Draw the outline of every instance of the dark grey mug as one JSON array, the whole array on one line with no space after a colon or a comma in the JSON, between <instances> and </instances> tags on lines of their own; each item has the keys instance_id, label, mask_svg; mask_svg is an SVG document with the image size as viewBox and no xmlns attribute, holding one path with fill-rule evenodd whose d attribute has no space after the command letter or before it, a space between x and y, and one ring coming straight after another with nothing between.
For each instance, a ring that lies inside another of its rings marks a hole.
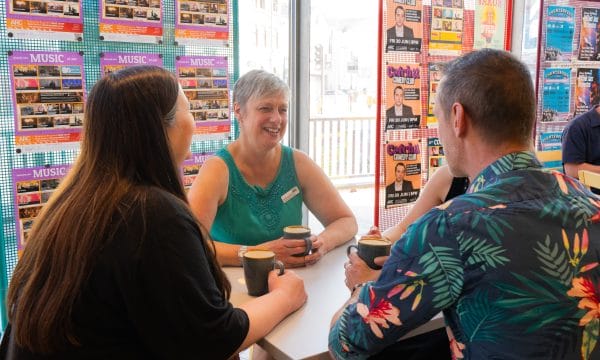
<instances>
[{"instance_id":1,"label":"dark grey mug","mask_svg":"<svg viewBox=\"0 0 600 360\"><path fill-rule=\"evenodd\" d=\"M302 225L294 225L290 226L283 227L283 239L303 239L305 242L305 251L301 253L295 254L292 256L300 257L305 256L309 254L312 248L312 242L310 238L311 234L311 230L307 227Z\"/></svg>"},{"instance_id":2,"label":"dark grey mug","mask_svg":"<svg viewBox=\"0 0 600 360\"><path fill-rule=\"evenodd\" d=\"M284 274L284 265L279 261L275 260L275 256L274 252L267 250L251 250L244 253L242 260L245 280L249 295L254 296L260 296L268 293L268 273L278 267L279 271L278 276Z\"/></svg>"},{"instance_id":3,"label":"dark grey mug","mask_svg":"<svg viewBox=\"0 0 600 360\"><path fill-rule=\"evenodd\" d=\"M382 268L382 267L374 263L374 258L382 256L387 256L390 254L391 246L391 242L383 238L376 236L364 236L358 241L358 245L352 245L348 246L347 251L348 256L353 248L357 250L359 257L364 261L365 261L370 268L378 270Z\"/></svg>"}]
</instances>

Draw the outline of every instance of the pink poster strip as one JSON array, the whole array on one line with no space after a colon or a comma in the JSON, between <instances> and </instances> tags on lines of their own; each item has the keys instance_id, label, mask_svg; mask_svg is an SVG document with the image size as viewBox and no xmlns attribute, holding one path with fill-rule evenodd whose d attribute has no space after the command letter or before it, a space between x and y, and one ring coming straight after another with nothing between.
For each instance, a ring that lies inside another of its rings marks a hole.
<instances>
[{"instance_id":1,"label":"pink poster strip","mask_svg":"<svg viewBox=\"0 0 600 360\"><path fill-rule=\"evenodd\" d=\"M100 63L102 76L103 75L122 69L126 67L140 65L153 65L163 67L163 62L160 54L138 53L121 53L107 52L101 54Z\"/></svg>"},{"instance_id":2,"label":"pink poster strip","mask_svg":"<svg viewBox=\"0 0 600 360\"><path fill-rule=\"evenodd\" d=\"M178 43L183 45L204 44L216 46L224 46L228 43L229 29L229 20L228 0L210 0L199 2L195 1L175 0L175 38Z\"/></svg>"},{"instance_id":3,"label":"pink poster strip","mask_svg":"<svg viewBox=\"0 0 600 360\"><path fill-rule=\"evenodd\" d=\"M163 29L163 9L164 5L161 0L99 0L99 28L101 40L127 42L162 43Z\"/></svg>"},{"instance_id":4,"label":"pink poster strip","mask_svg":"<svg viewBox=\"0 0 600 360\"><path fill-rule=\"evenodd\" d=\"M18 254L20 255L26 243L35 220L42 208L48 201L50 197L56 189L61 181L66 175L72 165L58 165L56 166L14 169L12 173L13 178L15 201L15 212Z\"/></svg>"},{"instance_id":5,"label":"pink poster strip","mask_svg":"<svg viewBox=\"0 0 600 360\"><path fill-rule=\"evenodd\" d=\"M230 117L229 96L228 61L227 57L209 56L181 56L176 59L176 70L179 81L190 103L192 113L196 123L194 141L227 139L230 135L231 122Z\"/></svg>"},{"instance_id":6,"label":"pink poster strip","mask_svg":"<svg viewBox=\"0 0 600 360\"><path fill-rule=\"evenodd\" d=\"M15 144L18 152L55 151L79 147L80 134L83 124L85 78L83 72L83 56L73 52L13 51L8 57L15 124Z\"/></svg>"},{"instance_id":7,"label":"pink poster strip","mask_svg":"<svg viewBox=\"0 0 600 360\"><path fill-rule=\"evenodd\" d=\"M83 22L81 2L77 0L54 1L42 0L31 1L27 0L6 0L6 23L8 35L16 38L29 39L41 39L64 40L81 41L83 32Z\"/></svg>"}]
</instances>

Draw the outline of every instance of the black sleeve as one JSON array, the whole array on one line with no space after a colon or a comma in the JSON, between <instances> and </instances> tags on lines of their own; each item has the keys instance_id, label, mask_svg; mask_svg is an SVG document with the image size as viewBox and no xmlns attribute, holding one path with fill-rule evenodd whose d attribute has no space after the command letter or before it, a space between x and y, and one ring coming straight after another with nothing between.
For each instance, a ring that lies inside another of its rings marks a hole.
<instances>
[{"instance_id":1,"label":"black sleeve","mask_svg":"<svg viewBox=\"0 0 600 360\"><path fill-rule=\"evenodd\" d=\"M146 347L159 357L173 359L201 358L214 359L225 359L231 356L244 340L249 330L249 321L247 315L243 310L234 308L223 296L216 285L215 279L208 264L207 256L201 242L201 235L198 227L184 207L176 200L167 198L154 204L150 201L147 205L146 231L128 266L121 272L117 273L117 283L123 296L127 313Z\"/></svg>"}]
</instances>

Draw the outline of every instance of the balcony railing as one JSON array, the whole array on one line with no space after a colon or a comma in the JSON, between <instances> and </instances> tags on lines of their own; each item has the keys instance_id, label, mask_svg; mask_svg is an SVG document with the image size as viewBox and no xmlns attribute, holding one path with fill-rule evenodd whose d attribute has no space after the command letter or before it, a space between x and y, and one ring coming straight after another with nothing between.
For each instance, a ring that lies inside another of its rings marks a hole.
<instances>
[{"instance_id":1,"label":"balcony railing","mask_svg":"<svg viewBox=\"0 0 600 360\"><path fill-rule=\"evenodd\" d=\"M329 177L337 187L372 184L374 180L375 166L375 144L376 124L375 117L310 117L309 122L309 132L310 136L309 155L323 170Z\"/></svg>"}]
</instances>

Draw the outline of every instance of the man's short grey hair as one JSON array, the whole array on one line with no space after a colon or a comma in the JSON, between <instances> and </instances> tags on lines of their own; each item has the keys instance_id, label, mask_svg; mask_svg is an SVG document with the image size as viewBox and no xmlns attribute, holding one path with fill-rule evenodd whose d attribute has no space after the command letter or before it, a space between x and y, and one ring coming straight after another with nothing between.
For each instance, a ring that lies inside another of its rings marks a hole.
<instances>
[{"instance_id":1,"label":"man's short grey hair","mask_svg":"<svg viewBox=\"0 0 600 360\"><path fill-rule=\"evenodd\" d=\"M520 61L506 51L491 49L483 49L469 53L442 65L443 78L439 85L436 100L445 117L449 118L452 104L459 103L463 106L467 115L471 118L473 125L488 142L496 145L508 142L513 142L527 145L531 143L533 128L535 121L535 95L533 83L528 68Z\"/></svg>"},{"instance_id":2,"label":"man's short grey hair","mask_svg":"<svg viewBox=\"0 0 600 360\"><path fill-rule=\"evenodd\" d=\"M234 87L233 94L233 102L239 104L241 108L244 108L248 101L252 99L257 99L269 96L273 96L282 94L287 98L289 95L289 89L287 84L274 74L261 70L251 70L239 78Z\"/></svg>"}]
</instances>

